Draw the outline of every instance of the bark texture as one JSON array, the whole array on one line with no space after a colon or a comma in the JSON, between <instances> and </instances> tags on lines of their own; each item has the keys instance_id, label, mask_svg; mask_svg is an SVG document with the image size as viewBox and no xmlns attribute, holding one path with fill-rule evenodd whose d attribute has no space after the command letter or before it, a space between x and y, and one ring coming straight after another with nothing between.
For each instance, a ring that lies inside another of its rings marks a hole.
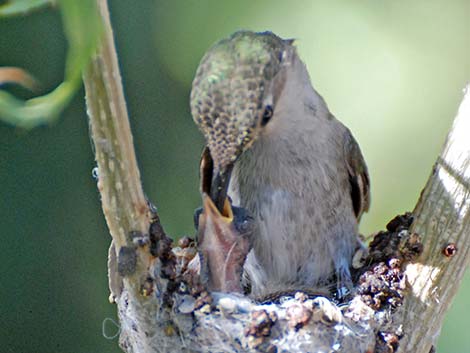
<instances>
[{"instance_id":1,"label":"bark texture","mask_svg":"<svg viewBox=\"0 0 470 353\"><path fill-rule=\"evenodd\" d=\"M435 164L429 179L414 210L415 220L410 230L420 235L423 242L423 253L418 262L407 265L406 274L411 289L402 309L395 319L403 323L403 329L406 334L401 343L401 352L428 353L438 338L445 314L457 291L467 268L470 264L470 137L470 86L467 86L458 112L441 154Z\"/></svg>"}]
</instances>

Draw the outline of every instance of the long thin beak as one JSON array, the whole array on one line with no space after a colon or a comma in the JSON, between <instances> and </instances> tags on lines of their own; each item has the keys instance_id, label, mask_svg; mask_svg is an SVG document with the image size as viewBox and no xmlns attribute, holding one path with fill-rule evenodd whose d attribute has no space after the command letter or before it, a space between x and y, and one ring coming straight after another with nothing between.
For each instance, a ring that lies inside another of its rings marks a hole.
<instances>
[{"instance_id":1,"label":"long thin beak","mask_svg":"<svg viewBox=\"0 0 470 353\"><path fill-rule=\"evenodd\" d=\"M229 185L231 174L233 168L233 164L229 164L228 166L221 170L217 171L213 174L212 179L210 190L210 197L221 214L223 214L224 206L227 195L227 190Z\"/></svg>"}]
</instances>

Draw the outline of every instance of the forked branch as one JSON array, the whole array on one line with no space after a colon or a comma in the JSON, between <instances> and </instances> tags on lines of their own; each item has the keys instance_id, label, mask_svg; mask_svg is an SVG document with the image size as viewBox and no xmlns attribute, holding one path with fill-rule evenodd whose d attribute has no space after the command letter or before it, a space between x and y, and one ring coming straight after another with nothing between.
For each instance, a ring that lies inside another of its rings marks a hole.
<instances>
[{"instance_id":1,"label":"forked branch","mask_svg":"<svg viewBox=\"0 0 470 353\"><path fill-rule=\"evenodd\" d=\"M358 294L346 305L339 306L324 297L310 298L300 292L279 302L257 303L243 296L219 293L208 293L199 282L197 273L185 271L188 259L195 253L183 242L180 248L171 249L171 242L164 234L155 212L148 204L142 189L139 170L136 161L106 1L97 0L104 26L104 34L100 48L84 76L88 112L98 168L98 184L104 213L113 241L110 251L109 272L112 299L117 303L121 327L120 345L127 352L175 352L198 351L224 352L259 351L289 351L394 352L398 347L403 352L429 352L437 337L444 315L460 284L464 271L470 265L470 138L470 94L468 89L442 153L414 211L414 221L409 231L410 217L400 218L389 225L389 232L378 234L365 265L358 269ZM370 281L384 287L374 293L369 286ZM404 273L409 283L407 288Z\"/></svg>"}]
</instances>

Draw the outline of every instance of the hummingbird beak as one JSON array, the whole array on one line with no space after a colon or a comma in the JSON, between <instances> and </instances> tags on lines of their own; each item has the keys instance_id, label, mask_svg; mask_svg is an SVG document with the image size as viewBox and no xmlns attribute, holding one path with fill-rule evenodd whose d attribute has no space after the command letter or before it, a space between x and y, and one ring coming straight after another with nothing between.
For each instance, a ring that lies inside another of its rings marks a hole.
<instances>
[{"instance_id":1,"label":"hummingbird beak","mask_svg":"<svg viewBox=\"0 0 470 353\"><path fill-rule=\"evenodd\" d=\"M227 189L229 184L233 163L220 170L215 170L213 159L207 146L202 155L200 167L201 185L201 190L203 201L203 211L199 214L197 222L197 237L201 278L209 290L216 291L243 293L244 288L242 284L243 266L247 256L252 247L251 237L252 233L252 218L242 209L237 208L233 209L227 197Z\"/></svg>"},{"instance_id":2,"label":"hummingbird beak","mask_svg":"<svg viewBox=\"0 0 470 353\"><path fill-rule=\"evenodd\" d=\"M224 215L224 207L227 196L227 190L229 185L231 174L233 168L233 164L231 164L226 167L218 171L212 176L212 180L210 190L210 197L221 214Z\"/></svg>"},{"instance_id":3,"label":"hummingbird beak","mask_svg":"<svg viewBox=\"0 0 470 353\"><path fill-rule=\"evenodd\" d=\"M227 211L230 209L230 204L227 199L227 190L229 185L231 173L233 168L233 163L231 163L225 167L215 171L213 159L208 148L206 147L202 154L200 166L201 188L202 194L207 194L212 201L216 210L223 216L230 218L231 211Z\"/></svg>"}]
</instances>

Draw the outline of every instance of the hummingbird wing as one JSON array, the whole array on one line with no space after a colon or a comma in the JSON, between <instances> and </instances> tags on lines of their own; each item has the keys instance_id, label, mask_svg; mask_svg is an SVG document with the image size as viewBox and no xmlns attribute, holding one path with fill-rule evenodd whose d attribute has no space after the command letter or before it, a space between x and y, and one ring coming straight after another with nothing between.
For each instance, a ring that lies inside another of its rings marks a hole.
<instances>
[{"instance_id":1,"label":"hummingbird wing","mask_svg":"<svg viewBox=\"0 0 470 353\"><path fill-rule=\"evenodd\" d=\"M351 195L353 207L356 216L359 221L363 213L369 211L370 201L370 182L367 167L358 144L348 129L347 130L344 139L344 152L345 160L349 176L349 180L351 188Z\"/></svg>"}]
</instances>

